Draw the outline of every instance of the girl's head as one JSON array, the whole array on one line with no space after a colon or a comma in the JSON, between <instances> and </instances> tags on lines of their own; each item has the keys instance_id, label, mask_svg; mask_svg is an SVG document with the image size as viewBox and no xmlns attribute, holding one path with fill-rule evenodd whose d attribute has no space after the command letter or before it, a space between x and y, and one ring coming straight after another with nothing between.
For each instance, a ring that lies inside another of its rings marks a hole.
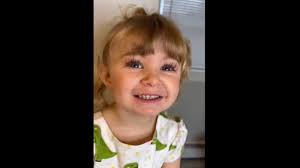
<instances>
[{"instance_id":1,"label":"girl's head","mask_svg":"<svg viewBox=\"0 0 300 168\"><path fill-rule=\"evenodd\" d=\"M113 99L118 108L129 111L133 111L139 113L155 115L171 106L177 98L181 83L187 78L190 66L191 66L190 47L183 37L179 30L174 23L163 16L155 13L150 15L146 14L145 10L141 8L137 8L131 17L126 16L123 21L114 26L107 36L107 41L104 47L103 54L99 57L97 65L99 73L99 77L96 81L95 86L95 110L98 111L109 104L103 94L106 88L111 91Z\"/></svg>"}]
</instances>

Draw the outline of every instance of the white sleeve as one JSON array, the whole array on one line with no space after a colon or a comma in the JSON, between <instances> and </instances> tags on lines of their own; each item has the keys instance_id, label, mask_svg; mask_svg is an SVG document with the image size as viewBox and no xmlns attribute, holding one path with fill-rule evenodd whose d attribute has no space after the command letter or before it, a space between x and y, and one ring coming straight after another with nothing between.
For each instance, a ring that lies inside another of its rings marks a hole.
<instances>
[{"instance_id":1,"label":"white sleeve","mask_svg":"<svg viewBox=\"0 0 300 168\"><path fill-rule=\"evenodd\" d=\"M180 158L184 148L184 144L185 144L188 132L188 131L183 121L182 120L178 123L179 125L178 130L176 135L173 141L169 147L168 157L167 155L165 162L168 163L172 162Z\"/></svg>"}]
</instances>

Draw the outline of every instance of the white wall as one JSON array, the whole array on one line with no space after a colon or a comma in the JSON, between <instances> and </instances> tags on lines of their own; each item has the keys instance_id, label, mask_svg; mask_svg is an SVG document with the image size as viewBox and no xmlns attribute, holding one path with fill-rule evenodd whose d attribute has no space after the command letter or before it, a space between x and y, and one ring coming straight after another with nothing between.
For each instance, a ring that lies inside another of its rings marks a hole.
<instances>
[{"instance_id":1,"label":"white wall","mask_svg":"<svg viewBox=\"0 0 300 168\"><path fill-rule=\"evenodd\" d=\"M135 5L144 7L151 12L159 12L159 0L94 0L94 61L96 64L96 57L100 54L101 54L104 43L104 40L105 36L115 23L114 22L121 14L119 6L123 9L130 4L135 4Z\"/></svg>"},{"instance_id":2,"label":"white wall","mask_svg":"<svg viewBox=\"0 0 300 168\"><path fill-rule=\"evenodd\" d=\"M191 42L191 46L192 62L192 67L198 68L201 69L205 69L205 47L204 34L204 30L199 27L193 27L183 26L179 26L181 29L183 33Z\"/></svg>"}]
</instances>

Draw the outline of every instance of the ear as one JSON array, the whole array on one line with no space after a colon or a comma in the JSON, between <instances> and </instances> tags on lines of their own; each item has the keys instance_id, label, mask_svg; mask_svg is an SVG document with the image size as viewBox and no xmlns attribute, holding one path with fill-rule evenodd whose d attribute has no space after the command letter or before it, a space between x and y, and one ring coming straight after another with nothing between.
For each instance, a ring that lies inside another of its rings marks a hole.
<instances>
[{"instance_id":1,"label":"ear","mask_svg":"<svg viewBox=\"0 0 300 168\"><path fill-rule=\"evenodd\" d=\"M105 86L109 88L111 86L111 82L110 77L109 70L107 66L103 64L101 64L99 68L99 76L102 82L103 82Z\"/></svg>"}]
</instances>

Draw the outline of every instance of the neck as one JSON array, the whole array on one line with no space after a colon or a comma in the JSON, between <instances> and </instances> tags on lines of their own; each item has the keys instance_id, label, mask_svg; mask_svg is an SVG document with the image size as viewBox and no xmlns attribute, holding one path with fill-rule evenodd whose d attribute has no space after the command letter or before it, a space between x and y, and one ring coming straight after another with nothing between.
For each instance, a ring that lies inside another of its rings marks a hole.
<instances>
[{"instance_id":1,"label":"neck","mask_svg":"<svg viewBox=\"0 0 300 168\"><path fill-rule=\"evenodd\" d=\"M155 126L157 116L150 116L142 115L124 110L115 105L111 106L109 111L110 115L113 115L113 118L118 121L119 124L125 127L136 128L136 129L147 128L153 128L153 126Z\"/></svg>"},{"instance_id":2,"label":"neck","mask_svg":"<svg viewBox=\"0 0 300 168\"><path fill-rule=\"evenodd\" d=\"M156 122L157 116L145 116L141 115L131 112L129 112L122 110L116 106L112 106L102 111L103 112L103 116L107 122L111 130L116 137L122 142L128 144L135 145L142 144L151 140L152 139L155 132Z\"/></svg>"},{"instance_id":3,"label":"neck","mask_svg":"<svg viewBox=\"0 0 300 168\"><path fill-rule=\"evenodd\" d=\"M142 128L144 127L148 127L148 128L154 125L156 121L157 116L148 116L135 113L126 111L121 109L116 106L115 107L115 111L118 117L122 123L132 127Z\"/></svg>"}]
</instances>

